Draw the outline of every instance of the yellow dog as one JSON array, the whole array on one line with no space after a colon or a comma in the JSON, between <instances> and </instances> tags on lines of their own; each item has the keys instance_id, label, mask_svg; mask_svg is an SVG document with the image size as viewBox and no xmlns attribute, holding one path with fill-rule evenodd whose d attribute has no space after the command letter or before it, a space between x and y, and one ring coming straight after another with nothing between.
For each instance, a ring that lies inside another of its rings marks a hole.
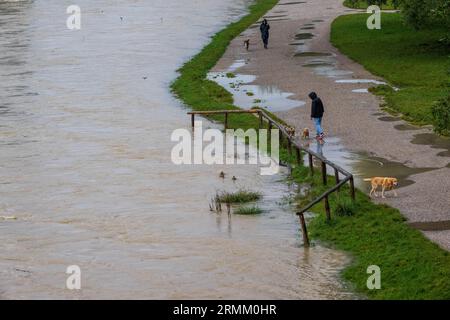
<instances>
[{"instance_id":1,"label":"yellow dog","mask_svg":"<svg viewBox=\"0 0 450 320\"><path fill-rule=\"evenodd\" d=\"M377 190L380 185L382 190L381 194L382 198L386 198L384 194L386 190L387 191L392 190L394 194L395 197L397 197L397 193L394 189L398 186L398 182L397 178L387 177L374 177L370 179L364 179L364 181L369 182L370 180L372 188L370 192L369 196L375 195L375 197L378 197Z\"/></svg>"}]
</instances>

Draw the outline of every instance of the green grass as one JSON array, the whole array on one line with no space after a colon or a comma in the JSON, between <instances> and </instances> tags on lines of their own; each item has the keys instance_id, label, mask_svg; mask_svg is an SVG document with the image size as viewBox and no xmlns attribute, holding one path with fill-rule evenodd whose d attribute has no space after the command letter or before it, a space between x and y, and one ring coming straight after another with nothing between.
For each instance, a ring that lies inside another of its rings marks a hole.
<instances>
[{"instance_id":1,"label":"green grass","mask_svg":"<svg viewBox=\"0 0 450 320\"><path fill-rule=\"evenodd\" d=\"M366 194L358 190L356 194L357 199L355 204L349 204L349 189L347 185L339 194L333 194L330 198L332 217L331 223L326 221L323 202L312 208L319 215L307 223L312 239L319 239L321 243L326 244L330 247L350 253L353 258L352 264L343 271L342 276L353 285L355 291L373 299L450 299L450 253L444 250L424 237L422 233L409 227L399 211L388 206L374 204ZM298 167L293 170L293 179L298 182L309 183L313 186L306 198L311 199L323 193L333 182L333 177L328 178L328 187L321 186L321 175L317 172L313 178L308 173L309 169L304 167ZM371 265L378 265L381 269L381 290L368 290L366 284L368 276L367 267ZM337 215L342 212L344 206L345 214Z\"/></svg>"},{"instance_id":2,"label":"green grass","mask_svg":"<svg viewBox=\"0 0 450 320\"><path fill-rule=\"evenodd\" d=\"M358 190L356 209L351 216L334 214L337 207L337 196L333 194L330 198L333 219L331 223L326 222L323 205L319 204L313 209L319 214L309 225L312 236L338 249L344 250L353 256L353 263L343 271L343 277L352 283L356 291L374 299L450 299L450 254L428 240L419 232L410 228L404 223L404 219L398 211L387 206L374 204L366 195ZM257 0L250 10L250 14L239 21L230 25L214 36L210 44L180 69L180 76L172 85L173 92L188 106L196 110L235 109L232 97L227 91L215 83L205 79L207 73L223 55L230 41L258 19L278 1L274 0ZM309 174L309 169L302 166L293 166L293 179L299 183L307 183L313 186L308 197L313 198L328 189L321 185L318 172L313 178ZM366 286L367 276L366 270L369 265L377 265L381 267L382 290L368 290ZM248 115L230 116L229 123L230 128L258 128L258 119ZM340 39L348 45L355 41L363 44L362 28L351 35L346 34L350 40ZM288 155L286 148L281 148L279 157L285 162L295 163L294 159ZM392 17L393 21L384 20L385 33L392 29L388 25L397 25L398 18ZM344 187L341 193L341 201L348 201L348 187ZM354 23L365 21L362 16L356 16ZM374 42L370 49L381 54ZM402 73L391 65L393 74ZM401 45L392 43L394 51ZM222 121L224 117L215 117L214 120ZM420 57L419 61L425 63L425 57ZM376 65L384 63L379 58ZM329 184L333 182L334 177L330 177ZM430 79L431 75L425 74L426 79ZM440 75L442 71L436 70L436 74ZM405 38L410 40L409 32Z\"/></svg>"},{"instance_id":3,"label":"green grass","mask_svg":"<svg viewBox=\"0 0 450 320\"><path fill-rule=\"evenodd\" d=\"M354 1L350 0L345 0L344 3L345 6L350 8L361 9L367 9L368 7L367 1L363 0ZM391 1L388 1L386 5L382 5L381 9L384 10L390 10L395 9Z\"/></svg>"},{"instance_id":4,"label":"green grass","mask_svg":"<svg viewBox=\"0 0 450 320\"><path fill-rule=\"evenodd\" d=\"M406 120L419 124L432 124L431 108L434 103L448 94L450 90L450 48L440 44L438 41L447 30L437 27L430 29L417 31L405 25L399 13L384 13L382 17L382 30L367 30L366 25L367 14L348 15L337 18L332 24L331 41L340 51L365 67L368 71L385 79L392 85L402 90L396 91L376 88L375 93L384 96L387 108L402 114Z\"/></svg>"},{"instance_id":5,"label":"green grass","mask_svg":"<svg viewBox=\"0 0 450 320\"><path fill-rule=\"evenodd\" d=\"M239 215L258 215L262 213L263 211L262 209L256 206L241 206L234 210L233 213Z\"/></svg>"},{"instance_id":6,"label":"green grass","mask_svg":"<svg viewBox=\"0 0 450 320\"><path fill-rule=\"evenodd\" d=\"M231 193L232 192L224 192L219 195L219 198L220 202L225 203L229 203L233 204L238 203L244 203L253 202L258 200L262 198L260 193L247 190L239 190L239 191Z\"/></svg>"}]
</instances>

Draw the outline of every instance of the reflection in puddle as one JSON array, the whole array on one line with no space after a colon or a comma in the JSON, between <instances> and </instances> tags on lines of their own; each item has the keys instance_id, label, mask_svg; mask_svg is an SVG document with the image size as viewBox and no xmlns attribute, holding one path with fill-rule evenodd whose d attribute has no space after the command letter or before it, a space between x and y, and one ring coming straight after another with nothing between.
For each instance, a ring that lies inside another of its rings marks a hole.
<instances>
[{"instance_id":1,"label":"reflection in puddle","mask_svg":"<svg viewBox=\"0 0 450 320\"><path fill-rule=\"evenodd\" d=\"M293 2L279 3L278 6L285 5L290 5L303 4L307 2L301 1L299 2Z\"/></svg>"},{"instance_id":2,"label":"reflection in puddle","mask_svg":"<svg viewBox=\"0 0 450 320\"><path fill-rule=\"evenodd\" d=\"M379 176L385 177L386 176L396 177L399 181L399 188L414 184L413 180L407 178L411 176L417 174L434 170L438 168L411 168L400 162L390 161L386 159L378 157L368 156L363 154L359 154L359 161L356 161L353 165L353 172L355 176L359 176L359 180L372 177ZM366 183L365 190L369 187Z\"/></svg>"},{"instance_id":3,"label":"reflection in puddle","mask_svg":"<svg viewBox=\"0 0 450 320\"><path fill-rule=\"evenodd\" d=\"M310 52L306 51L304 52L300 52L295 54L294 56L299 57L324 57L331 56L331 53L323 52Z\"/></svg>"},{"instance_id":4,"label":"reflection in puddle","mask_svg":"<svg viewBox=\"0 0 450 320\"><path fill-rule=\"evenodd\" d=\"M450 139L448 138L444 138L432 133L422 133L424 134L419 134L415 135L413 141L412 139L411 143L421 145L428 145L435 149L445 149L446 151L439 152L437 155L439 156L446 157L450 157Z\"/></svg>"},{"instance_id":5,"label":"reflection in puddle","mask_svg":"<svg viewBox=\"0 0 450 320\"><path fill-rule=\"evenodd\" d=\"M329 160L337 164L350 172L352 172L355 178L355 185L362 190L369 190L369 183L362 181L366 178L378 176L391 176L399 179L399 188L400 188L416 183L412 180L408 179L409 176L437 169L438 168L411 168L399 162L392 161L379 157L371 156L361 152L354 152L350 151L344 147L338 138L334 137L328 137L324 145L317 144L316 140L311 140L305 143L305 146L318 153L321 154ZM307 165L307 159L305 159L305 165Z\"/></svg>"},{"instance_id":6,"label":"reflection in puddle","mask_svg":"<svg viewBox=\"0 0 450 320\"><path fill-rule=\"evenodd\" d=\"M342 80L338 80L334 81L337 83L341 83L358 84L363 84L361 83L368 84L373 84L382 85L386 84L385 82L377 80L371 79L343 79Z\"/></svg>"},{"instance_id":7,"label":"reflection in puddle","mask_svg":"<svg viewBox=\"0 0 450 320\"><path fill-rule=\"evenodd\" d=\"M336 68L336 59L334 55L330 53L324 52L300 52L295 54L296 57L311 57L315 56L322 57L327 57L323 59L315 59L307 61L301 66L313 69L315 74L320 76L324 76L330 78L336 78L348 76L354 73L352 71L342 70Z\"/></svg>"},{"instance_id":8,"label":"reflection in puddle","mask_svg":"<svg viewBox=\"0 0 450 320\"><path fill-rule=\"evenodd\" d=\"M369 93L369 90L366 88L362 88L360 89L356 89L352 90L352 92L357 93Z\"/></svg>"},{"instance_id":9,"label":"reflection in puddle","mask_svg":"<svg viewBox=\"0 0 450 320\"><path fill-rule=\"evenodd\" d=\"M230 72L234 72L240 67L246 64L244 60L238 60L225 72L212 72L208 74L208 79L214 81L223 87L233 95L234 103L240 107L246 109L250 109L256 107L260 107L271 112L285 111L305 105L304 101L289 99L293 94L279 90L276 86L264 86L250 84L256 80L256 76L251 75L235 74L230 75Z\"/></svg>"},{"instance_id":10,"label":"reflection in puddle","mask_svg":"<svg viewBox=\"0 0 450 320\"><path fill-rule=\"evenodd\" d=\"M228 69L229 72L234 72L238 69L246 65L248 63L244 60L242 59L240 60L236 60Z\"/></svg>"},{"instance_id":11,"label":"reflection in puddle","mask_svg":"<svg viewBox=\"0 0 450 320\"><path fill-rule=\"evenodd\" d=\"M335 67L318 67L314 68L314 73L318 75L323 76L330 78L336 78L344 76L347 76L353 73L352 71L348 71L336 69Z\"/></svg>"},{"instance_id":12,"label":"reflection in puddle","mask_svg":"<svg viewBox=\"0 0 450 320\"><path fill-rule=\"evenodd\" d=\"M379 117L378 120L388 122L393 122L400 121L401 119L401 118L389 116L382 116L384 117Z\"/></svg>"},{"instance_id":13,"label":"reflection in puddle","mask_svg":"<svg viewBox=\"0 0 450 320\"><path fill-rule=\"evenodd\" d=\"M405 124L399 124L394 126L395 129L402 131L416 130L420 130L422 128L413 125L404 123Z\"/></svg>"},{"instance_id":14,"label":"reflection in puddle","mask_svg":"<svg viewBox=\"0 0 450 320\"><path fill-rule=\"evenodd\" d=\"M312 39L315 36L311 33L300 33L295 36L295 39L300 40Z\"/></svg>"},{"instance_id":15,"label":"reflection in puddle","mask_svg":"<svg viewBox=\"0 0 450 320\"><path fill-rule=\"evenodd\" d=\"M313 59L315 60L310 60L306 62L306 63L301 66L305 67L332 67L335 65L329 61L325 59Z\"/></svg>"}]
</instances>

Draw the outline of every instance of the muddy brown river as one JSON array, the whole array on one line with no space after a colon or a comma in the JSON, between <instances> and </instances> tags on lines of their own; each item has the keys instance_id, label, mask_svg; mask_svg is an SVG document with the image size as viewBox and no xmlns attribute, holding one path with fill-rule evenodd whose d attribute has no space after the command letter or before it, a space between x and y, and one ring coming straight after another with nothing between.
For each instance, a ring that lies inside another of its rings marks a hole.
<instances>
[{"instance_id":1,"label":"muddy brown river","mask_svg":"<svg viewBox=\"0 0 450 320\"><path fill-rule=\"evenodd\" d=\"M177 166L171 163L171 132L179 128L189 128L189 120L182 106L170 93L169 85L176 76L176 69L206 44L213 33L245 13L248 0L154 0L76 1L81 9L81 30L67 30L66 2L57 0L0 1L0 298L5 299L180 299L243 298L282 299L337 299L354 297L339 279L339 273L349 260L345 254L316 245L307 250L303 248L297 219L286 197L297 188L284 183L285 173L274 176L260 176L258 166ZM218 215L209 211L208 202L218 190L236 190L240 188L250 188L264 193L259 205L266 211L256 217ZM66 268L75 264L81 268L81 290L68 290ZM226 172L225 180L218 178L221 170ZM239 179L234 182L229 178L234 175Z\"/></svg>"}]
</instances>

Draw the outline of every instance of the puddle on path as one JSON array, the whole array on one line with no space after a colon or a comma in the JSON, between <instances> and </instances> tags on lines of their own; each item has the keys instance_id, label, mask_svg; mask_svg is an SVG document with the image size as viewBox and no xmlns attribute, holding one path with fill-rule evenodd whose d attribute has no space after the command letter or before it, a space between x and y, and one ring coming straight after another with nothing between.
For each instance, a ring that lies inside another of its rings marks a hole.
<instances>
[{"instance_id":1,"label":"puddle on path","mask_svg":"<svg viewBox=\"0 0 450 320\"><path fill-rule=\"evenodd\" d=\"M303 4L307 2L303 2L303 1L301 2L292 2L280 3L278 4L279 6L284 5L290 5Z\"/></svg>"},{"instance_id":2,"label":"puddle on path","mask_svg":"<svg viewBox=\"0 0 450 320\"><path fill-rule=\"evenodd\" d=\"M331 53L323 52L303 51L305 52L300 52L293 55L296 57L328 57L332 55Z\"/></svg>"},{"instance_id":3,"label":"puddle on path","mask_svg":"<svg viewBox=\"0 0 450 320\"><path fill-rule=\"evenodd\" d=\"M318 60L310 60L303 64L302 66L305 67L311 67L315 68L322 67L333 67L334 65L326 60L322 60L316 59Z\"/></svg>"},{"instance_id":4,"label":"puddle on path","mask_svg":"<svg viewBox=\"0 0 450 320\"><path fill-rule=\"evenodd\" d=\"M295 37L296 40L306 40L311 39L315 36L311 33L298 33L300 34L296 34Z\"/></svg>"},{"instance_id":5,"label":"puddle on path","mask_svg":"<svg viewBox=\"0 0 450 320\"><path fill-rule=\"evenodd\" d=\"M353 89L352 92L357 93L369 93L369 90L366 88L362 88L360 89Z\"/></svg>"},{"instance_id":6,"label":"puddle on path","mask_svg":"<svg viewBox=\"0 0 450 320\"><path fill-rule=\"evenodd\" d=\"M289 16L287 15L272 15L270 16L265 16L262 18L268 19L281 18Z\"/></svg>"},{"instance_id":7,"label":"puddle on path","mask_svg":"<svg viewBox=\"0 0 450 320\"><path fill-rule=\"evenodd\" d=\"M450 139L448 138L444 138L432 133L423 133L421 134L416 134L411 142L411 143L419 145L428 145L434 149L443 149L446 151L442 151L437 154L437 155L443 157L450 157Z\"/></svg>"},{"instance_id":8,"label":"puddle on path","mask_svg":"<svg viewBox=\"0 0 450 320\"><path fill-rule=\"evenodd\" d=\"M422 128L409 124L405 123L401 124L399 124L394 126L395 129L402 131L419 130Z\"/></svg>"},{"instance_id":9,"label":"puddle on path","mask_svg":"<svg viewBox=\"0 0 450 320\"><path fill-rule=\"evenodd\" d=\"M388 122L392 122L401 121L401 118L397 117L387 116L381 116L383 117L379 117L378 120Z\"/></svg>"},{"instance_id":10,"label":"puddle on path","mask_svg":"<svg viewBox=\"0 0 450 320\"><path fill-rule=\"evenodd\" d=\"M235 104L245 109L250 109L254 107L260 107L271 112L284 111L305 105L304 101L289 99L293 94L279 90L276 86L265 86L250 84L256 80L256 76L251 75L237 74L229 75L245 64L245 60L236 60L226 72L212 72L208 74L208 79L214 81L223 87L233 95Z\"/></svg>"},{"instance_id":11,"label":"puddle on path","mask_svg":"<svg viewBox=\"0 0 450 320\"><path fill-rule=\"evenodd\" d=\"M357 84L371 84L384 85L387 83L382 81L371 79L341 79L334 82L338 83Z\"/></svg>"},{"instance_id":12,"label":"puddle on path","mask_svg":"<svg viewBox=\"0 0 450 320\"><path fill-rule=\"evenodd\" d=\"M353 173L355 180L355 185L362 190L367 191L370 189L370 185L363 179L378 176L391 176L399 179L399 188L400 188L416 183L408 178L412 175L438 169L436 168L411 168L400 162L390 161L380 157L371 156L362 152L354 152L350 151L344 147L339 138L335 137L327 137L324 145L317 144L316 140L311 140L302 143L306 146L347 170Z\"/></svg>"}]
</instances>

